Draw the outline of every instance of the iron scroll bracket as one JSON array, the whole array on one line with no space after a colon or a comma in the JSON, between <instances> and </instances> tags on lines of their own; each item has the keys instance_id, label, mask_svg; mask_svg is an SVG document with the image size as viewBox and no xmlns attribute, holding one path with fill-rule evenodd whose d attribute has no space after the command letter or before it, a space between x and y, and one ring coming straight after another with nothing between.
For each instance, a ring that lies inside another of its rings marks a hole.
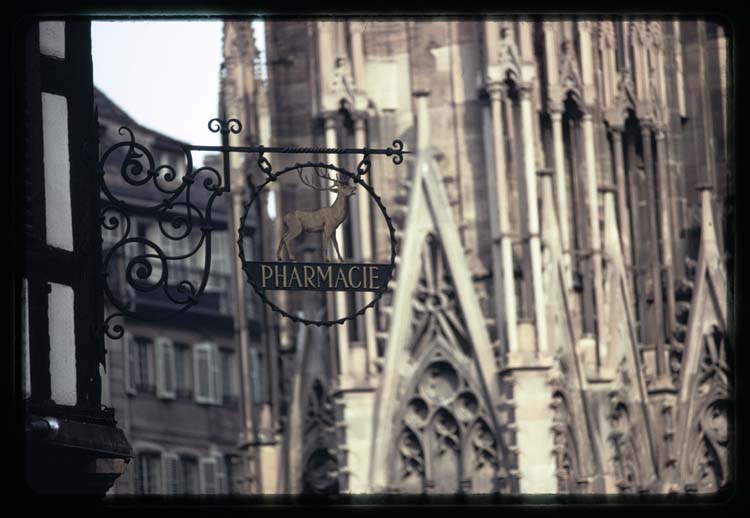
<instances>
[{"instance_id":1,"label":"iron scroll bracket","mask_svg":"<svg viewBox=\"0 0 750 518\"><path fill-rule=\"evenodd\" d=\"M134 131L124 126L119 129L119 134L128 138L110 146L100 156L97 166L97 174L102 195L99 218L102 229L108 233L109 239L103 254L102 271L105 298L114 309L104 320L103 329L108 338L119 339L124 335L123 325L115 320L126 318L155 322L168 320L187 311L198 303L209 282L211 263L211 236L217 225L213 218L213 208L216 198L231 191L229 158L232 153L257 155L256 165L267 179L260 187L251 189L253 199L265 185L274 181L290 168L275 171L268 157L272 154L308 154L363 155L354 173L340 168L340 173L365 188L385 217L391 236L391 266L395 263L396 248L395 229L380 199L362 178L370 173L372 156L379 155L389 157L395 165L403 163L403 142L395 139L389 148L355 148L236 146L229 145L230 134L240 134L243 124L236 118L225 119L215 118L208 122L209 131L221 134L221 146L181 144L185 160L185 172L180 178L173 164L157 164L152 151L136 140ZM219 152L222 157L221 173L217 167L206 166L195 167L193 157L193 151ZM161 298L160 311L139 311L133 303L138 293ZM135 226L142 218L157 222L150 235L138 235ZM250 202L247 206L240 223L239 250L243 257L242 231ZM350 318L354 318L376 303L382 293L382 289L373 301ZM324 325L339 323L348 319L321 323L303 322ZM281 313L298 322L299 318L282 310ZM124 272L124 279L120 279L116 272ZM331 164L317 164L330 169ZM127 186L123 191L114 187Z\"/></svg>"}]
</instances>

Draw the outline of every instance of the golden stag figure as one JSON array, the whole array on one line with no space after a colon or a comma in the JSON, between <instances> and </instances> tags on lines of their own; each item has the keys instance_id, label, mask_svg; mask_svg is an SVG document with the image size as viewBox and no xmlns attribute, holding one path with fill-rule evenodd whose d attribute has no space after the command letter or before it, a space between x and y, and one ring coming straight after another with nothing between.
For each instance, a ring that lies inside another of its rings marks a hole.
<instances>
[{"instance_id":1,"label":"golden stag figure","mask_svg":"<svg viewBox=\"0 0 750 518\"><path fill-rule=\"evenodd\" d=\"M328 187L317 187L305 178L301 168L298 173L303 184L317 191L323 191L337 193L337 197L331 206L312 211L294 211L284 215L283 220L286 227L280 240L276 255L278 260L282 260L282 249L285 249L288 260L296 261L292 248L289 244L303 232L323 234L323 245L322 254L324 262L329 262L328 255L328 248L332 240L339 260L343 262L335 235L336 230L347 217L348 207L348 200L351 196L356 194L356 184L350 184L346 182L342 182L315 168L315 174L322 180L330 181L332 185Z\"/></svg>"}]
</instances>

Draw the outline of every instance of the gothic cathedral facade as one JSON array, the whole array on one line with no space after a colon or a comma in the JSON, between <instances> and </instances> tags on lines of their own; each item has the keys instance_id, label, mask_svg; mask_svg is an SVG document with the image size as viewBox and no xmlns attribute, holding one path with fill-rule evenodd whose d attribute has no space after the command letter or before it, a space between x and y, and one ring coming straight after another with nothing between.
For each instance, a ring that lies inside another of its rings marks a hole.
<instances>
[{"instance_id":1,"label":"gothic cathedral facade","mask_svg":"<svg viewBox=\"0 0 750 518\"><path fill-rule=\"evenodd\" d=\"M507 17L480 20L271 20L264 23L265 42L256 42L250 21L225 22L222 112L243 121L245 142L269 146L386 147L399 138L413 153L399 169L384 157L373 157L370 179L396 224L398 254L395 275L378 308L345 325L317 329L278 319L278 343L267 344L268 371L252 383L260 388L254 416L259 436L252 444L248 479L253 493L576 493L714 493L732 483L733 358L731 284L732 155L731 52L729 28L715 21L616 17L605 19ZM385 223L377 218L366 195L350 199L351 216L338 239L345 257L361 263L387 259L391 242ZM269 261L281 231L281 213L325 204L291 182L279 182L264 195L261 236ZM340 315L360 304L359 294L294 294L275 294L303 316ZM315 237L302 239L296 248L314 256L321 245ZM323 155L319 158L352 169L358 159ZM243 163L249 182L262 178L254 163Z\"/></svg>"}]
</instances>

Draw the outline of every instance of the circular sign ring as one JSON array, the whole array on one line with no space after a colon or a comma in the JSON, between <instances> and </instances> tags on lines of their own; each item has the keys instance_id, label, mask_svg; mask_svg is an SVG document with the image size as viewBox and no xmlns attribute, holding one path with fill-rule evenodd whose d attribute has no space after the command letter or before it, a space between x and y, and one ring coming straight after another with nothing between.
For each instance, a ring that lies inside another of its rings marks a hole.
<instances>
[{"instance_id":1,"label":"circular sign ring","mask_svg":"<svg viewBox=\"0 0 750 518\"><path fill-rule=\"evenodd\" d=\"M251 208L261 193L270 183L275 182L284 174L306 168L321 168L335 171L353 180L355 184L360 185L374 201L380 210L389 229L391 250L390 259L390 271L387 280L375 291L372 300L353 314L334 320L311 320L299 317L288 312L274 303L266 297L265 290L260 289L253 283L248 281L263 302L277 312L296 322L306 325L325 326L331 326L344 323L361 315L368 309L374 306L381 298L393 276L397 247L396 232L392 220L380 198L369 184L362 179L360 174L353 173L340 167L320 162L308 162L304 163L296 163L277 172L265 173L268 178L258 188L254 189L241 217L237 243L239 248L239 255L245 271L245 259L243 241L245 222Z\"/></svg>"}]
</instances>

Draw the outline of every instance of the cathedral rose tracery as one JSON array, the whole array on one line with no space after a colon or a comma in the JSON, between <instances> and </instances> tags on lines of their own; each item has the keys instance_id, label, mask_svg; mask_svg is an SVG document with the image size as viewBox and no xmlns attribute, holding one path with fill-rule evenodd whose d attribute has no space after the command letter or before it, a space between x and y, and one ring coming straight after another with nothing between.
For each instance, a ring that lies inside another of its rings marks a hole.
<instances>
[{"instance_id":1,"label":"cathedral rose tracery","mask_svg":"<svg viewBox=\"0 0 750 518\"><path fill-rule=\"evenodd\" d=\"M489 409L470 372L471 350L464 322L440 244L436 236L430 235L424 244L422 270L412 302L414 313L411 344L408 348L416 366L410 387L403 397L403 408L396 414L399 432L394 447L397 452L398 464L392 471L392 487L401 492L454 493L460 491L489 493L496 492L502 468L497 436L490 425Z\"/></svg>"}]
</instances>

